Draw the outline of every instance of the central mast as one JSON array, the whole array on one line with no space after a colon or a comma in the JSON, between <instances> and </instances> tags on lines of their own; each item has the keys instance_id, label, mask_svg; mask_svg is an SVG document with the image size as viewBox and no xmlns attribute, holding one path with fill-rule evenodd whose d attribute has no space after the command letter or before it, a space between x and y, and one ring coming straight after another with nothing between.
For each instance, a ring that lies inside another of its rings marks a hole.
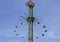
<instances>
[{"instance_id":1,"label":"central mast","mask_svg":"<svg viewBox=\"0 0 60 42\"><path fill-rule=\"evenodd\" d=\"M29 0L26 5L27 7L28 5L28 16L26 20L27 20L28 24L28 42L33 42L33 24L34 20L33 13L34 2L33 4L32 0Z\"/></svg>"}]
</instances>

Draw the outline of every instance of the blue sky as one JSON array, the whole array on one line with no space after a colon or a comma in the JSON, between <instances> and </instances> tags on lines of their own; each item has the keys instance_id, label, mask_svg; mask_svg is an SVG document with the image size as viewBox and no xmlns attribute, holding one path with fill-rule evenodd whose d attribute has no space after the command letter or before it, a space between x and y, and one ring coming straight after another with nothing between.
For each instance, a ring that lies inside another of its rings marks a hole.
<instances>
[{"instance_id":1,"label":"blue sky","mask_svg":"<svg viewBox=\"0 0 60 42\"><path fill-rule=\"evenodd\" d=\"M38 16L40 16L42 20L41 19L41 24L39 25L34 25L34 29L33 27L34 31L33 30L34 34L34 42L60 42L60 0L33 0L35 4L34 11L34 16L38 18ZM27 16L28 10L28 9L25 4L27 4L25 3L29 0L0 0L0 42L27 42L27 25L25 21L23 26L22 27L19 23L19 29L18 27L17 32L18 34L19 32L19 36L14 35L16 34L15 32L14 34L15 27L18 21L19 16L26 16L24 14L25 12ZM41 34L44 33L42 27L44 25L46 25L46 29L48 29L48 32L44 34L46 35L44 37L42 37ZM36 38L38 35L39 39L37 40ZM24 36L24 39L21 38Z\"/></svg>"}]
</instances>

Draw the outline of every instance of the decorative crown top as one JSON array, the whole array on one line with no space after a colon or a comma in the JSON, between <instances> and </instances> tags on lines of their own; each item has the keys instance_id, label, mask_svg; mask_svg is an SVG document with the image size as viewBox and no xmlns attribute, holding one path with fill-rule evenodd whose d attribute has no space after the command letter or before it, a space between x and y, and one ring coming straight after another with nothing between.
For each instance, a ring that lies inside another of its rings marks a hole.
<instances>
[{"instance_id":1,"label":"decorative crown top","mask_svg":"<svg viewBox=\"0 0 60 42\"><path fill-rule=\"evenodd\" d=\"M27 2L26 6L30 7L34 7L35 4L32 2L32 0L28 1L30 2Z\"/></svg>"}]
</instances>

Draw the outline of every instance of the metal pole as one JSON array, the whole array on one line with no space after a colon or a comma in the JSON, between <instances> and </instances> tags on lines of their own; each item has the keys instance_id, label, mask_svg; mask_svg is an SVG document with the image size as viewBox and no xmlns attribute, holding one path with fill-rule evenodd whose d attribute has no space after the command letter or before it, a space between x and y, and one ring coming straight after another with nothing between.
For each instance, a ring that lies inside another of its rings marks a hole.
<instances>
[{"instance_id":1,"label":"metal pole","mask_svg":"<svg viewBox=\"0 0 60 42\"><path fill-rule=\"evenodd\" d=\"M29 22L28 23L28 42L33 42L33 22L31 21ZM33 9L31 8L29 8L29 16L27 17L33 17Z\"/></svg>"},{"instance_id":2,"label":"metal pole","mask_svg":"<svg viewBox=\"0 0 60 42\"><path fill-rule=\"evenodd\" d=\"M30 0L28 1L33 1L31 0Z\"/></svg>"},{"instance_id":3,"label":"metal pole","mask_svg":"<svg viewBox=\"0 0 60 42\"><path fill-rule=\"evenodd\" d=\"M33 24L34 20L33 13L34 2L33 4L32 0L28 0L30 1L26 3L28 4L26 4L28 7L29 12L28 10L28 16L26 20L27 20L28 24L28 42L33 42Z\"/></svg>"}]
</instances>

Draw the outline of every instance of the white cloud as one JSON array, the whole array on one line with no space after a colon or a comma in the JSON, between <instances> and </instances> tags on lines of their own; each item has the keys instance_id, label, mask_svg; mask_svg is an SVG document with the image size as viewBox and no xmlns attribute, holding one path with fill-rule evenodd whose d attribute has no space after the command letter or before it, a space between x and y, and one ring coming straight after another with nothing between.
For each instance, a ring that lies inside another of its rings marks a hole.
<instances>
[{"instance_id":1,"label":"white cloud","mask_svg":"<svg viewBox=\"0 0 60 42\"><path fill-rule=\"evenodd\" d=\"M56 33L52 31L47 34L48 38L55 39L60 38L60 35L56 35Z\"/></svg>"}]
</instances>

